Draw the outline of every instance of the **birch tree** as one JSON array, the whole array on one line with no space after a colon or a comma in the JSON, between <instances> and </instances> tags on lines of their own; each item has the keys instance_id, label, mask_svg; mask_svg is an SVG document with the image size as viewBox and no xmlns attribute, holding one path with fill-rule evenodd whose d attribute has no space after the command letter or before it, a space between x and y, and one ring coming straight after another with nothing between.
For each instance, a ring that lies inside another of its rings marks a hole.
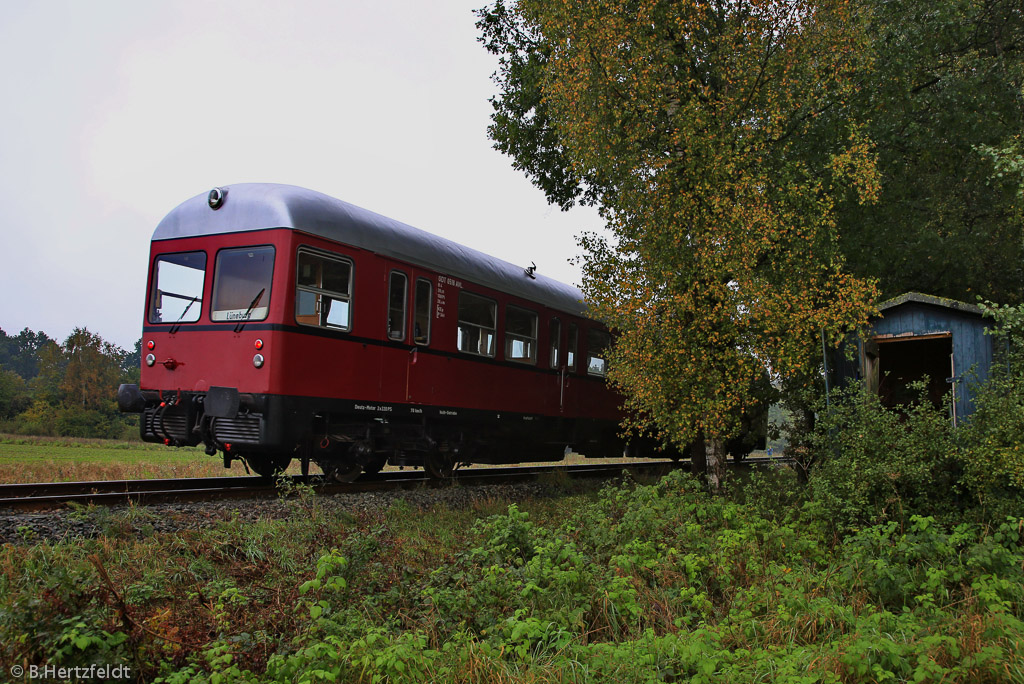
<instances>
[{"instance_id":1,"label":"birch tree","mask_svg":"<svg viewBox=\"0 0 1024 684\"><path fill-rule=\"evenodd\" d=\"M593 312L618 333L610 358L609 380L623 392L628 411L627 428L681 449L695 442L706 441L711 485L721 476L722 444L739 430L741 412L767 399L758 388L767 371L782 379L812 373L820 359L822 337L833 341L867 320L875 293L872 280L850 276L837 247L835 198L853 188L862 202L872 202L879 191L872 146L856 123L818 146L819 155L807 155L802 144L818 116L847 106L866 58L862 17L843 1L569 0L521 0L480 11L484 45L501 57L492 138L562 207L580 200L598 205L608 230L583 236L584 293Z\"/></svg>"}]
</instances>

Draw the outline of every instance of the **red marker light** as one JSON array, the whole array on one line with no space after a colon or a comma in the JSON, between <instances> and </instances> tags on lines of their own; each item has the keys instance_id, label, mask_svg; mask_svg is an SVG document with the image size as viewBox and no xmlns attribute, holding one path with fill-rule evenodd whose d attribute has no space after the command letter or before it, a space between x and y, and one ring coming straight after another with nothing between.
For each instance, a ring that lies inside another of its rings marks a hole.
<instances>
[{"instance_id":1,"label":"red marker light","mask_svg":"<svg viewBox=\"0 0 1024 684\"><path fill-rule=\"evenodd\" d=\"M263 348L264 344L262 340L263 339L257 339L254 345L256 350L260 350Z\"/></svg>"},{"instance_id":2,"label":"red marker light","mask_svg":"<svg viewBox=\"0 0 1024 684\"><path fill-rule=\"evenodd\" d=\"M153 340L149 340L146 345L147 349L151 351L155 349L155 343Z\"/></svg>"}]
</instances>

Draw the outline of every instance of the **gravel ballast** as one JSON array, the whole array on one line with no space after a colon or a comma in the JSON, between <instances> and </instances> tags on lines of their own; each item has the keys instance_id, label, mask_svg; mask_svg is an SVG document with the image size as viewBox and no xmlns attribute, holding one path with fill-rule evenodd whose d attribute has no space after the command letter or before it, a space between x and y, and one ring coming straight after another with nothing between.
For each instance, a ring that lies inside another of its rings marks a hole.
<instances>
[{"instance_id":1,"label":"gravel ballast","mask_svg":"<svg viewBox=\"0 0 1024 684\"><path fill-rule=\"evenodd\" d=\"M125 506L81 506L36 513L0 512L0 543L29 544L105 536L144 536L210 528L222 522L237 519L252 522L262 518L277 519L306 514L315 506L319 515L334 516L380 515L400 500L415 508L426 511L436 507L463 509L494 501L518 502L541 496L552 496L562 493L550 485L531 482L498 485L463 486L296 497L272 499L262 498Z\"/></svg>"}]
</instances>

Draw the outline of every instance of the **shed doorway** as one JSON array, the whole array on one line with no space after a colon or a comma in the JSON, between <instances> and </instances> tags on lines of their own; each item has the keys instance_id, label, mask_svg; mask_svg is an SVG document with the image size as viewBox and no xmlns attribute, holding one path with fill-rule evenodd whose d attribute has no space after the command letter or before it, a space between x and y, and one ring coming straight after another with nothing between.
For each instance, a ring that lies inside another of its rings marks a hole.
<instances>
[{"instance_id":1,"label":"shed doorway","mask_svg":"<svg viewBox=\"0 0 1024 684\"><path fill-rule=\"evenodd\" d=\"M918 399L918 392L908 387L910 383L928 378L927 397L937 408L941 408L945 394L952 390L947 378L954 377L952 335L947 333L922 337L896 338L874 338L877 345L877 387L882 404L890 408L902 404L909 404Z\"/></svg>"}]
</instances>

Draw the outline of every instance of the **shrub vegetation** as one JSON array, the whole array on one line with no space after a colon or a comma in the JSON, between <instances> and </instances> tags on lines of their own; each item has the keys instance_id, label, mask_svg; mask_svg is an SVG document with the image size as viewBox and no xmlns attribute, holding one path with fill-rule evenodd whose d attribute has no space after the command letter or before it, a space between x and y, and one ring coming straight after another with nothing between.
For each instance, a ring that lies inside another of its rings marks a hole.
<instances>
[{"instance_id":1,"label":"shrub vegetation","mask_svg":"<svg viewBox=\"0 0 1024 684\"><path fill-rule=\"evenodd\" d=\"M892 410L883 409L877 397L856 386L839 392L827 406L822 402L817 406L819 419L804 440L809 446L815 465L810 477L810 494L836 528L844 532L892 519L906 525L912 515L930 515L952 525L963 520L985 522L1024 514L1024 307L987 306L987 313L996 320L992 332L996 358L987 381L977 387L974 411L960 427L953 428L948 406L936 407L923 397L915 403Z\"/></svg>"},{"instance_id":2,"label":"shrub vegetation","mask_svg":"<svg viewBox=\"0 0 1024 684\"><path fill-rule=\"evenodd\" d=\"M87 508L80 515L105 515L106 536L89 541L9 545L0 552L0 640L4 661L71 666L113 662L131 664L139 677L166 682L493 682L753 682L1012 682L1024 679L1024 519L944 525L934 517L912 515L905 524L892 520L839 535L820 501L786 493L794 481L786 471L760 473L721 496L709 495L700 481L678 471L649 486L625 480L595 493L509 504L489 502L468 510L435 509L427 515L401 502L379 513L350 516L326 512L319 501L302 492L290 500L294 514L285 520L228 521L208 531L146 537L139 511L110 514Z\"/></svg>"}]
</instances>

